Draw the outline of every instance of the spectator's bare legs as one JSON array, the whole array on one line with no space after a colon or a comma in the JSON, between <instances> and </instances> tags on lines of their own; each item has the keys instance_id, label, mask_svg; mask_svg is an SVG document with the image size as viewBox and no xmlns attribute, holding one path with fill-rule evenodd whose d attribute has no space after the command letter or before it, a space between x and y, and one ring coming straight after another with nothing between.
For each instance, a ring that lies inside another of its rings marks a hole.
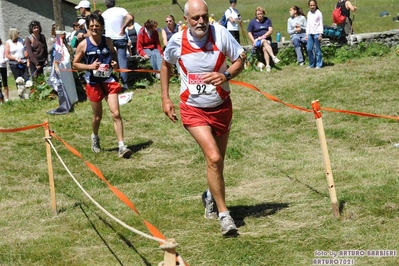
<instances>
[{"instance_id":1,"label":"spectator's bare legs","mask_svg":"<svg viewBox=\"0 0 399 266\"><path fill-rule=\"evenodd\" d=\"M101 101L99 102L91 102L92 112L93 110L92 126L93 134L97 136L98 134L100 124L102 117L102 103Z\"/></svg>"},{"instance_id":2,"label":"spectator's bare legs","mask_svg":"<svg viewBox=\"0 0 399 266\"><path fill-rule=\"evenodd\" d=\"M268 41L263 41L263 48L264 56L266 63L266 65L271 65L269 64L270 62L270 57L272 58L276 56L274 54L272 48Z\"/></svg>"},{"instance_id":3,"label":"spectator's bare legs","mask_svg":"<svg viewBox=\"0 0 399 266\"><path fill-rule=\"evenodd\" d=\"M121 118L118 98L118 94L111 94L106 98L114 123L114 128L118 141L118 142L123 141L123 123Z\"/></svg>"},{"instance_id":4,"label":"spectator's bare legs","mask_svg":"<svg viewBox=\"0 0 399 266\"><path fill-rule=\"evenodd\" d=\"M229 133L223 135L218 137L212 136L211 128L207 126L200 126L198 127L191 127L187 128L190 133L197 142L201 148L204 154L206 160L207 168L207 178L209 189L216 203L219 213L224 212L228 210L225 201L225 184L223 175L224 165L224 159L228 141Z\"/></svg>"},{"instance_id":5,"label":"spectator's bare legs","mask_svg":"<svg viewBox=\"0 0 399 266\"><path fill-rule=\"evenodd\" d=\"M264 57L266 65L269 66L270 64L270 57L267 51L266 45L264 43L262 49L263 51ZM263 42L265 43L267 42Z\"/></svg>"},{"instance_id":6,"label":"spectator's bare legs","mask_svg":"<svg viewBox=\"0 0 399 266\"><path fill-rule=\"evenodd\" d=\"M266 49L268 53L271 57L275 57L273 50L270 43L269 42L265 42L266 44Z\"/></svg>"}]
</instances>

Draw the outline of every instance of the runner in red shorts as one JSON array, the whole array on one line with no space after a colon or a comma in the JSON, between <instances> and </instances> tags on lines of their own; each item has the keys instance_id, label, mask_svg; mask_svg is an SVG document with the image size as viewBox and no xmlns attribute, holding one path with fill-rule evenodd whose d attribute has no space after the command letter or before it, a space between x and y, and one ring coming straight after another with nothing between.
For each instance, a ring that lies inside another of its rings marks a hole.
<instances>
[{"instance_id":1,"label":"runner in red shorts","mask_svg":"<svg viewBox=\"0 0 399 266\"><path fill-rule=\"evenodd\" d=\"M118 94L122 89L118 82L116 77L112 73L112 69L117 67L117 56L111 39L102 36L104 28L104 20L100 14L92 13L86 19L86 23L91 35L79 43L74 57L73 66L74 70L85 70L86 89L86 93L91 103L93 112L92 127L93 132L91 137L92 141L92 151L98 153L101 151L100 140L98 135L100 123L102 118L102 100L106 99L108 105L114 122L114 129L118 140L119 152L119 157L124 158L129 158L133 152L124 145L123 136L123 123L121 118L118 98ZM85 63L81 62L84 57Z\"/></svg>"},{"instance_id":2,"label":"runner in red shorts","mask_svg":"<svg viewBox=\"0 0 399 266\"><path fill-rule=\"evenodd\" d=\"M223 236L237 235L237 227L227 208L225 200L225 186L223 174L224 160L228 141L232 115L232 106L230 98L230 91L228 80L238 75L243 69L244 50L225 27L209 25L208 8L204 0L189 0L185 6L185 20L189 29L173 34L164 52L164 59L162 64L161 73L162 104L164 113L174 122L178 121L174 106L169 96L169 81L174 63L179 62L181 83L180 94L180 113L183 124L199 145L206 157L208 189L203 195L203 201L205 208L205 217L209 219L219 218ZM226 58L230 58L231 65L227 67Z\"/></svg>"}]
</instances>

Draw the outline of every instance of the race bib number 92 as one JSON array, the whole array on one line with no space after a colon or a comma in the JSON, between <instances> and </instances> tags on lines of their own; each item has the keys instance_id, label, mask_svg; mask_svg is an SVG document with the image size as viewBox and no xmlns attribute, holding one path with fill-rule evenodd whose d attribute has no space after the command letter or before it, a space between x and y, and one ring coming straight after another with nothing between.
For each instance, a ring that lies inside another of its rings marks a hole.
<instances>
[{"instance_id":1,"label":"race bib number 92","mask_svg":"<svg viewBox=\"0 0 399 266\"><path fill-rule=\"evenodd\" d=\"M215 92L216 88L216 87L210 84L205 84L203 80L203 74L201 73L188 73L187 77L188 83L188 88L191 95L207 94L211 94Z\"/></svg>"}]
</instances>

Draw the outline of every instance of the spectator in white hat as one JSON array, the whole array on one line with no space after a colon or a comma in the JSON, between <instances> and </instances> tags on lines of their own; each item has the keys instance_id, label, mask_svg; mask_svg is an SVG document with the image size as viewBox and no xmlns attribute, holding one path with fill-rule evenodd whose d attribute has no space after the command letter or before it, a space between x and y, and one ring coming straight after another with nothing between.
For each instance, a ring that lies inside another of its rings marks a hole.
<instances>
[{"instance_id":1,"label":"spectator in white hat","mask_svg":"<svg viewBox=\"0 0 399 266\"><path fill-rule=\"evenodd\" d=\"M85 37L86 32L87 34L86 25L86 19L79 19L78 22L79 25L79 29L76 31L75 36L77 37L78 43L76 44L79 44Z\"/></svg>"},{"instance_id":2,"label":"spectator in white hat","mask_svg":"<svg viewBox=\"0 0 399 266\"><path fill-rule=\"evenodd\" d=\"M77 6L75 6L75 9L79 10L80 13L82 18L84 18L91 14L90 8L91 8L90 2L86 0L83 0L82 2L81 0Z\"/></svg>"}]
</instances>

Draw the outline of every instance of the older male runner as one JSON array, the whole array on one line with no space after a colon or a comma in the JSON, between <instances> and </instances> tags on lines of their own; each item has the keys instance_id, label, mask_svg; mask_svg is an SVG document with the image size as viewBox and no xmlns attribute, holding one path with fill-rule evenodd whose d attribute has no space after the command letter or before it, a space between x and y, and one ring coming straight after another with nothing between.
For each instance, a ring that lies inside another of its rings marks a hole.
<instances>
[{"instance_id":1,"label":"older male runner","mask_svg":"<svg viewBox=\"0 0 399 266\"><path fill-rule=\"evenodd\" d=\"M221 225L221 231L224 236L237 235L237 228L226 206L225 199L225 184L223 175L224 161L232 117L232 104L229 96L230 92L228 80L238 75L243 69L244 50L227 30L222 25L209 25L208 6L204 0L190 0L185 4L184 17L188 28L173 35L165 49L161 72L162 104L164 112L173 122L177 121L174 105L169 96L169 81L173 65L178 62L180 66L181 87L180 92L180 115L184 126L200 146L206 159L207 169L207 178L209 189L203 193L203 202L205 206L205 217L209 219L218 217ZM231 62L231 67L227 67L226 60L227 56Z\"/></svg>"}]
</instances>

